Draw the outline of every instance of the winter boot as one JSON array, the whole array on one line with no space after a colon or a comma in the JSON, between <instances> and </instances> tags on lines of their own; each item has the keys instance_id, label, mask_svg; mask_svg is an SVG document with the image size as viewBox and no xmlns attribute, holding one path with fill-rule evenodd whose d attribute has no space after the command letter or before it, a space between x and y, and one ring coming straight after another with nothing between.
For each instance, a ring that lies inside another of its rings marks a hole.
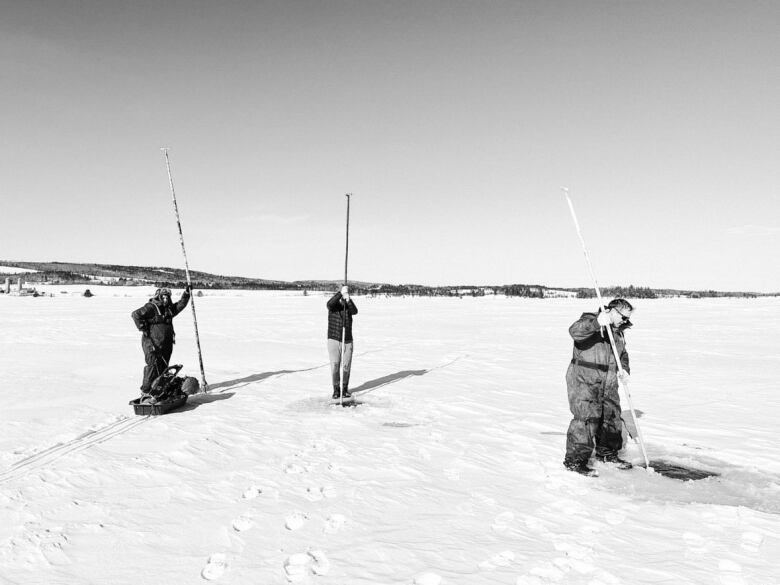
<instances>
[{"instance_id":1,"label":"winter boot","mask_svg":"<svg viewBox=\"0 0 780 585\"><path fill-rule=\"evenodd\" d=\"M594 469L589 467L586 462L564 461L564 465L568 470L573 471L582 475L590 477L594 477L598 476L598 472Z\"/></svg>"},{"instance_id":2,"label":"winter boot","mask_svg":"<svg viewBox=\"0 0 780 585\"><path fill-rule=\"evenodd\" d=\"M347 388L348 387L344 387L342 395L344 399L349 398L351 398L352 395Z\"/></svg>"},{"instance_id":3,"label":"winter boot","mask_svg":"<svg viewBox=\"0 0 780 585\"><path fill-rule=\"evenodd\" d=\"M613 464L617 468L623 470L631 469L633 467L632 463L622 459L615 453L611 453L606 455L597 457L597 459L605 463Z\"/></svg>"},{"instance_id":4,"label":"winter boot","mask_svg":"<svg viewBox=\"0 0 780 585\"><path fill-rule=\"evenodd\" d=\"M332 395L332 399L338 399L342 396L340 390L341 389L337 386L334 386L333 394Z\"/></svg>"}]
</instances>

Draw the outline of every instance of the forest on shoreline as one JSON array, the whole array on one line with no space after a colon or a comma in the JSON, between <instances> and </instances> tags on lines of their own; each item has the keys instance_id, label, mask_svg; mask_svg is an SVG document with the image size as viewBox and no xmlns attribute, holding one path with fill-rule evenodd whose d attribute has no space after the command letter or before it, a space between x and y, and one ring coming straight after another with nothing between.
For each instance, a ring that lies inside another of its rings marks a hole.
<instances>
[{"instance_id":1,"label":"forest on shoreline","mask_svg":"<svg viewBox=\"0 0 780 585\"><path fill-rule=\"evenodd\" d=\"M14 284L20 279L27 285L44 284L64 285L149 286L183 288L187 282L185 270L179 268L163 267L130 266L107 264L58 262L25 262L0 260L0 267L7 267L0 277L4 276ZM435 286L348 281L353 294L403 296L439 296L452 297L497 295L531 298L592 298L596 295L592 289L579 287L549 287L538 284L517 284L483 285L463 284ZM286 281L214 274L191 270L190 279L194 288L204 290L236 289L243 290L300 290L306 293L310 291L335 291L342 285L341 280L308 280ZM760 293L748 291L732 291L665 289L629 285L602 287L601 292L606 297L640 298L647 299L670 297L709 298L778 296L780 293ZM12 273L13 268L22 269Z\"/></svg>"}]
</instances>

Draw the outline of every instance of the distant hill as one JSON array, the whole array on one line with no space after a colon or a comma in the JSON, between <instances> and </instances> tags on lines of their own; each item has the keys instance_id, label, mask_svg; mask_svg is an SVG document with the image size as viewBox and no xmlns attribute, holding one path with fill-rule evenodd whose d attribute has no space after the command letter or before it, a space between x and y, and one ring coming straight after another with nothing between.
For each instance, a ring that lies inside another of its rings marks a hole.
<instances>
[{"instance_id":1,"label":"distant hill","mask_svg":"<svg viewBox=\"0 0 780 585\"><path fill-rule=\"evenodd\" d=\"M68 284L134 286L147 286L183 288L187 282L185 272L182 268L131 266L104 264L64 262L28 262L0 260L0 281L5 276L15 282L20 277L26 284ZM567 297L590 298L595 296L593 290L588 288L553 288L537 284L467 285L428 286L413 284L394 284L358 281L350 281L350 288L357 294L435 296L480 296L496 294L536 298ZM194 289L289 290L316 291L334 291L340 289L341 280L298 280L292 282L215 274L191 270L190 275ZM780 293L769 293L708 291L660 289L630 286L602 287L603 297L652 298L678 296L695 298L708 297L742 297L779 296Z\"/></svg>"}]
</instances>

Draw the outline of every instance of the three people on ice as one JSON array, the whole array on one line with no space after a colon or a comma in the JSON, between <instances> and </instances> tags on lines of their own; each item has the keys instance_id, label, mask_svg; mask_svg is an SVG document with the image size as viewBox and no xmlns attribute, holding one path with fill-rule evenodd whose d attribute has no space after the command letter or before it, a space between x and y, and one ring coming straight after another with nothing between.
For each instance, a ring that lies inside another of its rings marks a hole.
<instances>
[{"instance_id":1,"label":"three people on ice","mask_svg":"<svg viewBox=\"0 0 780 585\"><path fill-rule=\"evenodd\" d=\"M178 302L173 304L171 298L171 290L167 288L161 288L157 289L154 296L142 307L130 314L137 328L142 334L142 347L145 359L141 389L143 393L150 393L152 382L165 371L168 366L175 341L175 333L172 321L187 305L190 298L190 287L187 286Z\"/></svg>"},{"instance_id":2,"label":"three people on ice","mask_svg":"<svg viewBox=\"0 0 780 585\"><path fill-rule=\"evenodd\" d=\"M345 285L327 302L328 318L327 345L330 361L333 390L332 399L352 397L348 389L353 351L353 343L352 330L353 316L359 312L350 296L348 287ZM339 376L343 369L343 377Z\"/></svg>"},{"instance_id":3,"label":"three people on ice","mask_svg":"<svg viewBox=\"0 0 780 585\"><path fill-rule=\"evenodd\" d=\"M627 377L630 372L629 358L625 345L624 331L632 326L630 319L634 307L625 299L614 299L607 305L606 311L600 310L596 313L585 313L568 329L574 343L573 356L566 374L568 398L570 409L573 416L568 429L564 464L567 469L586 475L595 475L596 471L587 465L595 449L595 456L598 460L615 464L622 469L630 468L632 464L619 458L618 453L623 446L621 409L618 391L618 368L606 328L611 328L623 371L623 375Z\"/></svg>"},{"instance_id":4,"label":"three people on ice","mask_svg":"<svg viewBox=\"0 0 780 585\"><path fill-rule=\"evenodd\" d=\"M632 326L630 319L634 308L626 299L613 299L604 310L594 313L585 313L568 328L573 341L573 354L566 375L569 406L573 417L568 428L564 464L566 468L585 475L595 475L595 470L588 466L592 456L601 461L615 464L621 468L630 468L631 464L617 456L623 445L621 409L618 388L618 370L606 326L611 328L624 377L630 374L629 356L626 350L624 331ZM164 372L168 366L175 340L173 320L188 304L191 290L187 287L177 303L172 303L170 288L159 288L147 304L130 314L141 334L145 361L141 391L148 393L155 378ZM358 311L346 285L327 301L328 319L327 346L329 355L334 399L351 397L348 387L354 346L352 331L353 317Z\"/></svg>"}]
</instances>

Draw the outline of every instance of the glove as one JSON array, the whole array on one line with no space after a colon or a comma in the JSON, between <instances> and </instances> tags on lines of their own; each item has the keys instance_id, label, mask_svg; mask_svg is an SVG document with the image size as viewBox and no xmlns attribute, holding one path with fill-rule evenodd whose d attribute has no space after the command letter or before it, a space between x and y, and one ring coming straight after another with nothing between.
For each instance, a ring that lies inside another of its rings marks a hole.
<instances>
[{"instance_id":1,"label":"glove","mask_svg":"<svg viewBox=\"0 0 780 585\"><path fill-rule=\"evenodd\" d=\"M607 312L601 311L597 317L597 321L600 327L605 327L611 325L612 323L611 315Z\"/></svg>"},{"instance_id":2,"label":"glove","mask_svg":"<svg viewBox=\"0 0 780 585\"><path fill-rule=\"evenodd\" d=\"M184 291L188 294L190 294L192 288L190 284L187 284L185 287Z\"/></svg>"}]
</instances>

